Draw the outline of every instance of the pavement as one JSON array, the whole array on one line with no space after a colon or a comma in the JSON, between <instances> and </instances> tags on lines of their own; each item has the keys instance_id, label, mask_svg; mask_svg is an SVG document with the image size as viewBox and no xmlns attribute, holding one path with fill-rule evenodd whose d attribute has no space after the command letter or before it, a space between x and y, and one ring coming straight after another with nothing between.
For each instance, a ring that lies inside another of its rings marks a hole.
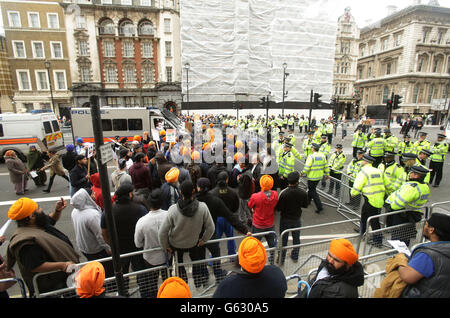
<instances>
[{"instance_id":1,"label":"pavement","mask_svg":"<svg viewBox=\"0 0 450 318\"><path fill-rule=\"evenodd\" d=\"M44 193L42 187L36 187L31 179L28 186L29 190L25 195L37 201L39 205L46 213L50 213L54 208L57 200L64 197L69 203L56 226L60 230L64 233L75 243L75 238L74 231L71 219L71 212L73 208L70 204L68 181L60 177L56 177L50 194ZM5 165L0 164L0 207L0 227L8 222L7 212L11 204L20 197L15 192L9 178L9 174ZM325 204L323 213L318 214L314 213L315 207L312 203L307 209L303 209L302 220L302 226L306 226L320 224L338 222L344 220L343 216L336 212L332 202L324 199ZM302 232L301 240L315 240L355 234L355 225L347 223L345 224L321 228L317 228L308 232ZM445 161L444 176L439 188L430 187L431 193L429 204L448 200L449 196L448 188L450 187L450 154ZM352 149L351 144L354 127L349 127L347 137L343 139L339 127L337 131L337 135L333 138L332 150L337 143L343 144L344 152L347 156L347 164L351 161L352 153ZM9 240L16 227L15 223L11 222L4 233L6 240L0 247L0 255L5 256ZM436 134L440 132L439 127L435 126L427 126L422 130L428 133L429 139L433 145L436 139ZM297 149L301 150L301 144L306 134L300 134L296 129L297 141ZM72 138L69 130L64 130L64 138L66 143L72 143ZM9 290L10 295L19 295L20 291L16 285ZM393 134L399 137L400 127L391 127ZM276 214L275 220L276 230L278 233L279 214ZM109 173L113 172L114 166L110 163L108 166ZM221 248L223 256L226 254L226 247L224 244ZM15 272L19 275L20 273L16 265Z\"/></svg>"}]
</instances>

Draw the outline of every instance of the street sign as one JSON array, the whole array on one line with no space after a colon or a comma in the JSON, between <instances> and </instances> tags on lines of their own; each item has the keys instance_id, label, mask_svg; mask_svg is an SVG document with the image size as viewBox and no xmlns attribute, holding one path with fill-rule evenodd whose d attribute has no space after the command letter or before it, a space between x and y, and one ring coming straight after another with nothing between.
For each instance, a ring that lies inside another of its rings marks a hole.
<instances>
[{"instance_id":1,"label":"street sign","mask_svg":"<svg viewBox=\"0 0 450 318\"><path fill-rule=\"evenodd\" d=\"M100 148L101 162L103 164L105 164L111 160L114 159L114 154L110 144L108 143L109 144L104 144L99 147Z\"/></svg>"}]
</instances>

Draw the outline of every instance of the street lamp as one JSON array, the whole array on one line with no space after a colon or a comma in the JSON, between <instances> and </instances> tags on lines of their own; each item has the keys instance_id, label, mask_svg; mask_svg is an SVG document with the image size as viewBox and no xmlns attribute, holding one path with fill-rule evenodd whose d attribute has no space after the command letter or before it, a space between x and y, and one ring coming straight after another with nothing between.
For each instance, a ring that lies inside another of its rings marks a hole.
<instances>
[{"instance_id":1,"label":"street lamp","mask_svg":"<svg viewBox=\"0 0 450 318\"><path fill-rule=\"evenodd\" d=\"M285 81L289 73L286 72L287 67L287 63L283 63L282 65L283 69L283 89L282 106L282 115L284 118L285 101L285 97L287 96L287 92L285 92Z\"/></svg>"},{"instance_id":2,"label":"street lamp","mask_svg":"<svg viewBox=\"0 0 450 318\"><path fill-rule=\"evenodd\" d=\"M49 61L47 60L45 60L45 63L44 63L47 70L47 73L49 82L49 86L51 98L52 111L55 113L54 101L52 87L52 83L50 75L50 69L51 65Z\"/></svg>"},{"instance_id":3,"label":"street lamp","mask_svg":"<svg viewBox=\"0 0 450 318\"><path fill-rule=\"evenodd\" d=\"M189 116L189 73L190 65L189 63L185 63L184 67L186 71L186 85L187 89L186 93L187 101L187 116Z\"/></svg>"}]
</instances>

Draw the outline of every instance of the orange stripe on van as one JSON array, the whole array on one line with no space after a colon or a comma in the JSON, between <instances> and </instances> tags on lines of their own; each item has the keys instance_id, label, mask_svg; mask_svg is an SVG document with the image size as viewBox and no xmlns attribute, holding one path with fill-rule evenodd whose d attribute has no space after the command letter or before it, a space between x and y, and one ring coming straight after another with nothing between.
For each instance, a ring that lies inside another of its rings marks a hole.
<instances>
[{"instance_id":1,"label":"orange stripe on van","mask_svg":"<svg viewBox=\"0 0 450 318\"><path fill-rule=\"evenodd\" d=\"M0 139L0 145L21 144L26 144L35 143L37 142L37 138L10 138L8 139Z\"/></svg>"}]
</instances>

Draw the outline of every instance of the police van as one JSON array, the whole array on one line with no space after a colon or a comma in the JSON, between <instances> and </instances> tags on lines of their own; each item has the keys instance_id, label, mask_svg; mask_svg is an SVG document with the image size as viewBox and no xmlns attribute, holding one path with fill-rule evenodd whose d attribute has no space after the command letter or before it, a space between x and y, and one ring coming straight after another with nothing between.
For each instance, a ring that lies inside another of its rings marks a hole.
<instances>
[{"instance_id":1,"label":"police van","mask_svg":"<svg viewBox=\"0 0 450 318\"><path fill-rule=\"evenodd\" d=\"M105 143L117 136L121 138L125 137L130 140L136 135L142 136L143 131L148 131L152 136L152 130L169 129L176 129L177 133L186 134L185 124L174 114L164 109L161 110L153 107L100 107L100 112L104 141ZM95 142L94 138L91 113L90 108L71 108L72 131L74 142L78 138L82 138L84 142L93 143Z\"/></svg>"},{"instance_id":2,"label":"police van","mask_svg":"<svg viewBox=\"0 0 450 318\"><path fill-rule=\"evenodd\" d=\"M8 113L0 114L0 154L2 161L6 151L10 150L14 150L19 158L24 161L31 145L35 145L41 151L49 149L57 151L64 148L63 134L61 131L56 115L52 112L34 112L30 113Z\"/></svg>"}]
</instances>

